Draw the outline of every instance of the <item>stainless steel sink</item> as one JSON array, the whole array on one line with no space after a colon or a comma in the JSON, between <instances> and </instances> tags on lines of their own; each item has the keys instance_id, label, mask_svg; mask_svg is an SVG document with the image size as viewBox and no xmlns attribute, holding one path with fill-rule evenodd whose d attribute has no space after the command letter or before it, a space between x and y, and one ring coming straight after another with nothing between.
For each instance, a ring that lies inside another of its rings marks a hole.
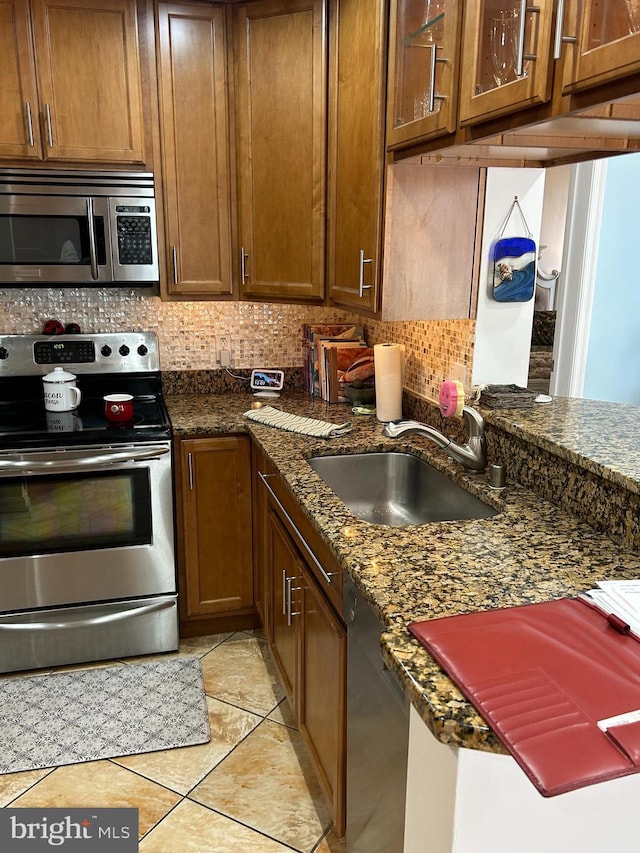
<instances>
[{"instance_id":1,"label":"stainless steel sink","mask_svg":"<svg viewBox=\"0 0 640 853\"><path fill-rule=\"evenodd\" d=\"M356 517L372 523L393 526L400 526L430 522L487 518L496 514L496 510L468 492L444 474L417 457L402 452L376 452L372 453L314 457L308 460L311 466L347 506Z\"/></svg>"}]
</instances>

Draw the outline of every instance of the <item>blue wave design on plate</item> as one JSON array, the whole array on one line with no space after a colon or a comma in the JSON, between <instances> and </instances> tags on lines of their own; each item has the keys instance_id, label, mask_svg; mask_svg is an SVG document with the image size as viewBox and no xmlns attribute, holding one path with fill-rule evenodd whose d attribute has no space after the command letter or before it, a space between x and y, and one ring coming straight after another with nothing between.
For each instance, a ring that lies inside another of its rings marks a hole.
<instances>
[{"instance_id":1,"label":"blue wave design on plate","mask_svg":"<svg viewBox=\"0 0 640 853\"><path fill-rule=\"evenodd\" d=\"M520 270L513 270L512 279L503 281L494 286L493 296L496 301L503 302L522 302L530 300L534 294L535 284L535 261L533 261Z\"/></svg>"}]
</instances>

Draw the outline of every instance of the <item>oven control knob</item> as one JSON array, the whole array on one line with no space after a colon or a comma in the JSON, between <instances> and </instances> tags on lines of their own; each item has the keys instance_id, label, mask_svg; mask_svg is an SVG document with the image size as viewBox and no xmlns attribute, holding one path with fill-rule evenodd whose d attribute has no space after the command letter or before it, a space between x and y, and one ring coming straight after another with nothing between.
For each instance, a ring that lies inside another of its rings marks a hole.
<instances>
[{"instance_id":1,"label":"oven control knob","mask_svg":"<svg viewBox=\"0 0 640 853\"><path fill-rule=\"evenodd\" d=\"M139 356L146 356L148 353L148 348L146 345L142 344L137 347L137 352Z\"/></svg>"},{"instance_id":2,"label":"oven control knob","mask_svg":"<svg viewBox=\"0 0 640 853\"><path fill-rule=\"evenodd\" d=\"M9 354L8 350L3 346L0 346L0 360L4 360L8 358Z\"/></svg>"},{"instance_id":3,"label":"oven control knob","mask_svg":"<svg viewBox=\"0 0 640 853\"><path fill-rule=\"evenodd\" d=\"M119 353L121 356L125 356L129 355L130 351L129 346L122 344L119 349Z\"/></svg>"},{"instance_id":4,"label":"oven control knob","mask_svg":"<svg viewBox=\"0 0 640 853\"><path fill-rule=\"evenodd\" d=\"M101 348L100 352L103 357L108 357L112 354L112 350L111 347L105 344Z\"/></svg>"}]
</instances>

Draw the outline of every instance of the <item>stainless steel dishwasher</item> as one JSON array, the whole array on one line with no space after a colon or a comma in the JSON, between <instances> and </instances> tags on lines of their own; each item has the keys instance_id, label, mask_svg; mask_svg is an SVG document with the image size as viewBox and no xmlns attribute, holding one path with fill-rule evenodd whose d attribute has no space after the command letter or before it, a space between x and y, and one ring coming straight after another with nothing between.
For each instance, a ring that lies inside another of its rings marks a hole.
<instances>
[{"instance_id":1,"label":"stainless steel dishwasher","mask_svg":"<svg viewBox=\"0 0 640 853\"><path fill-rule=\"evenodd\" d=\"M345 576L344 595L344 615L348 632L347 745L347 853L403 853L409 720L409 705L394 677L383 665L380 641L384 626L349 578Z\"/></svg>"}]
</instances>

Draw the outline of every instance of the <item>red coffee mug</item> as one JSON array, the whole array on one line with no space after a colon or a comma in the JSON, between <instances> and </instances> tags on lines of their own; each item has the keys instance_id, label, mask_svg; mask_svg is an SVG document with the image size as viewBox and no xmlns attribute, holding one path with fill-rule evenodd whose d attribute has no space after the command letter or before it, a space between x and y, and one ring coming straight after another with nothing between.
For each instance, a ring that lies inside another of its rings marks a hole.
<instances>
[{"instance_id":1,"label":"red coffee mug","mask_svg":"<svg viewBox=\"0 0 640 853\"><path fill-rule=\"evenodd\" d=\"M104 397L105 407L105 417L108 421L115 422L126 422L132 420L134 415L133 400L133 396L129 394L112 394Z\"/></svg>"}]
</instances>

